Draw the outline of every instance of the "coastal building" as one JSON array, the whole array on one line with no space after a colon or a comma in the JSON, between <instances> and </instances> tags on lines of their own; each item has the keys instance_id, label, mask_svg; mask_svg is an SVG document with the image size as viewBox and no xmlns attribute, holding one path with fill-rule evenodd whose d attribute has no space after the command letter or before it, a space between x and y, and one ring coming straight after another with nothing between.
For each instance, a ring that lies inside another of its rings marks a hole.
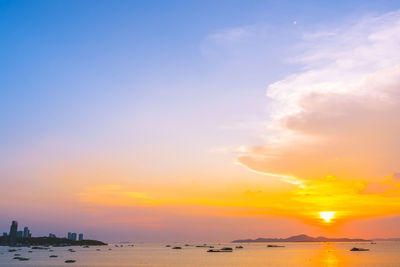
<instances>
[{"instance_id":1,"label":"coastal building","mask_svg":"<svg viewBox=\"0 0 400 267\"><path fill-rule=\"evenodd\" d=\"M71 236L71 240L76 241L77 239L77 233L72 233Z\"/></svg>"},{"instance_id":2,"label":"coastal building","mask_svg":"<svg viewBox=\"0 0 400 267\"><path fill-rule=\"evenodd\" d=\"M16 244L17 235L18 227L18 222L16 221L12 221L12 223L10 227L9 238L9 245L11 245L11 246Z\"/></svg>"},{"instance_id":3,"label":"coastal building","mask_svg":"<svg viewBox=\"0 0 400 267\"><path fill-rule=\"evenodd\" d=\"M72 238L72 233L70 232L68 232L67 237L67 239L71 240Z\"/></svg>"},{"instance_id":4,"label":"coastal building","mask_svg":"<svg viewBox=\"0 0 400 267\"><path fill-rule=\"evenodd\" d=\"M30 232L28 227L24 227L23 236L24 240L25 238L29 238L30 236Z\"/></svg>"},{"instance_id":5,"label":"coastal building","mask_svg":"<svg viewBox=\"0 0 400 267\"><path fill-rule=\"evenodd\" d=\"M49 238L56 238L56 235L55 234L49 233Z\"/></svg>"},{"instance_id":6,"label":"coastal building","mask_svg":"<svg viewBox=\"0 0 400 267\"><path fill-rule=\"evenodd\" d=\"M80 233L79 236L78 240L79 238L79 241L81 241L83 240L83 233Z\"/></svg>"},{"instance_id":7,"label":"coastal building","mask_svg":"<svg viewBox=\"0 0 400 267\"><path fill-rule=\"evenodd\" d=\"M8 244L8 234L5 232L3 232L3 234L0 239L0 245L4 246Z\"/></svg>"},{"instance_id":8,"label":"coastal building","mask_svg":"<svg viewBox=\"0 0 400 267\"><path fill-rule=\"evenodd\" d=\"M23 231L17 231L17 239L22 239L23 237Z\"/></svg>"}]
</instances>

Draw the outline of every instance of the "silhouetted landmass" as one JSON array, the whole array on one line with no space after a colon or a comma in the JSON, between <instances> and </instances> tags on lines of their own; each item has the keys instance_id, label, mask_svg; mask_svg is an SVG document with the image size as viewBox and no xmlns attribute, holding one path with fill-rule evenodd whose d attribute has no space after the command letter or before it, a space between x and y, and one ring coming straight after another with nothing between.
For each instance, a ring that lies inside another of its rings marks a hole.
<instances>
[{"instance_id":1,"label":"silhouetted landmass","mask_svg":"<svg viewBox=\"0 0 400 267\"><path fill-rule=\"evenodd\" d=\"M74 246L97 246L108 245L105 243L100 241L94 240L84 240L76 241L65 238L60 238L40 237L31 237L33 238L18 239L17 241L17 245L20 246ZM3 244L6 245L8 244Z\"/></svg>"},{"instance_id":2,"label":"silhouetted landmass","mask_svg":"<svg viewBox=\"0 0 400 267\"><path fill-rule=\"evenodd\" d=\"M265 238L249 239L235 240L231 242L236 243L242 243L261 242L367 242L372 240L359 239L341 238L336 238L316 237L312 237L302 234L300 235L293 236L286 238Z\"/></svg>"}]
</instances>

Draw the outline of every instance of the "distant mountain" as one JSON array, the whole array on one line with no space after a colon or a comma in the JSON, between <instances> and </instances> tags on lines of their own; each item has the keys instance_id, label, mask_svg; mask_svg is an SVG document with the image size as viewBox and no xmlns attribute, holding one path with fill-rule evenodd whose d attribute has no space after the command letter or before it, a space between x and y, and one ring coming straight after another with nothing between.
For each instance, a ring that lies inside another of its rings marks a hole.
<instances>
[{"instance_id":1,"label":"distant mountain","mask_svg":"<svg viewBox=\"0 0 400 267\"><path fill-rule=\"evenodd\" d=\"M367 242L372 240L359 239L341 238L328 238L320 236L321 237L311 237L304 234L300 234L300 235L293 236L286 238L265 238L249 239L235 240L231 242L236 243L241 243L260 242Z\"/></svg>"}]
</instances>

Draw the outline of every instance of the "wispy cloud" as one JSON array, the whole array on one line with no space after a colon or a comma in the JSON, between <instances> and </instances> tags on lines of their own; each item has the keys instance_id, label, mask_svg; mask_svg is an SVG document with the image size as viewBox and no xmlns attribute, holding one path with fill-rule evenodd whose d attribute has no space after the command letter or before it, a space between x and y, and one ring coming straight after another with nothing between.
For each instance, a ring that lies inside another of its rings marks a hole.
<instances>
[{"instance_id":1,"label":"wispy cloud","mask_svg":"<svg viewBox=\"0 0 400 267\"><path fill-rule=\"evenodd\" d=\"M233 42L240 41L250 36L254 33L256 27L252 26L242 26L244 27L228 28L230 29L221 30L209 35L207 38L209 40L220 43L229 42Z\"/></svg>"}]
</instances>

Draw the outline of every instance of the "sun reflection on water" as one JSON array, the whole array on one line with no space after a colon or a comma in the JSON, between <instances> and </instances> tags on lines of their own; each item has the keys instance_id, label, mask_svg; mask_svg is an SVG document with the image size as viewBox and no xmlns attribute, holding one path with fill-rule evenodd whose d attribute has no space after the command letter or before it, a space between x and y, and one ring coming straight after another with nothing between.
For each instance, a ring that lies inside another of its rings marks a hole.
<instances>
[{"instance_id":1,"label":"sun reflection on water","mask_svg":"<svg viewBox=\"0 0 400 267\"><path fill-rule=\"evenodd\" d=\"M346 256L345 251L338 248L335 243L325 243L323 247L319 250L318 254L312 259L312 266L314 266L339 267L337 266L344 267L349 266L350 259Z\"/></svg>"}]
</instances>

